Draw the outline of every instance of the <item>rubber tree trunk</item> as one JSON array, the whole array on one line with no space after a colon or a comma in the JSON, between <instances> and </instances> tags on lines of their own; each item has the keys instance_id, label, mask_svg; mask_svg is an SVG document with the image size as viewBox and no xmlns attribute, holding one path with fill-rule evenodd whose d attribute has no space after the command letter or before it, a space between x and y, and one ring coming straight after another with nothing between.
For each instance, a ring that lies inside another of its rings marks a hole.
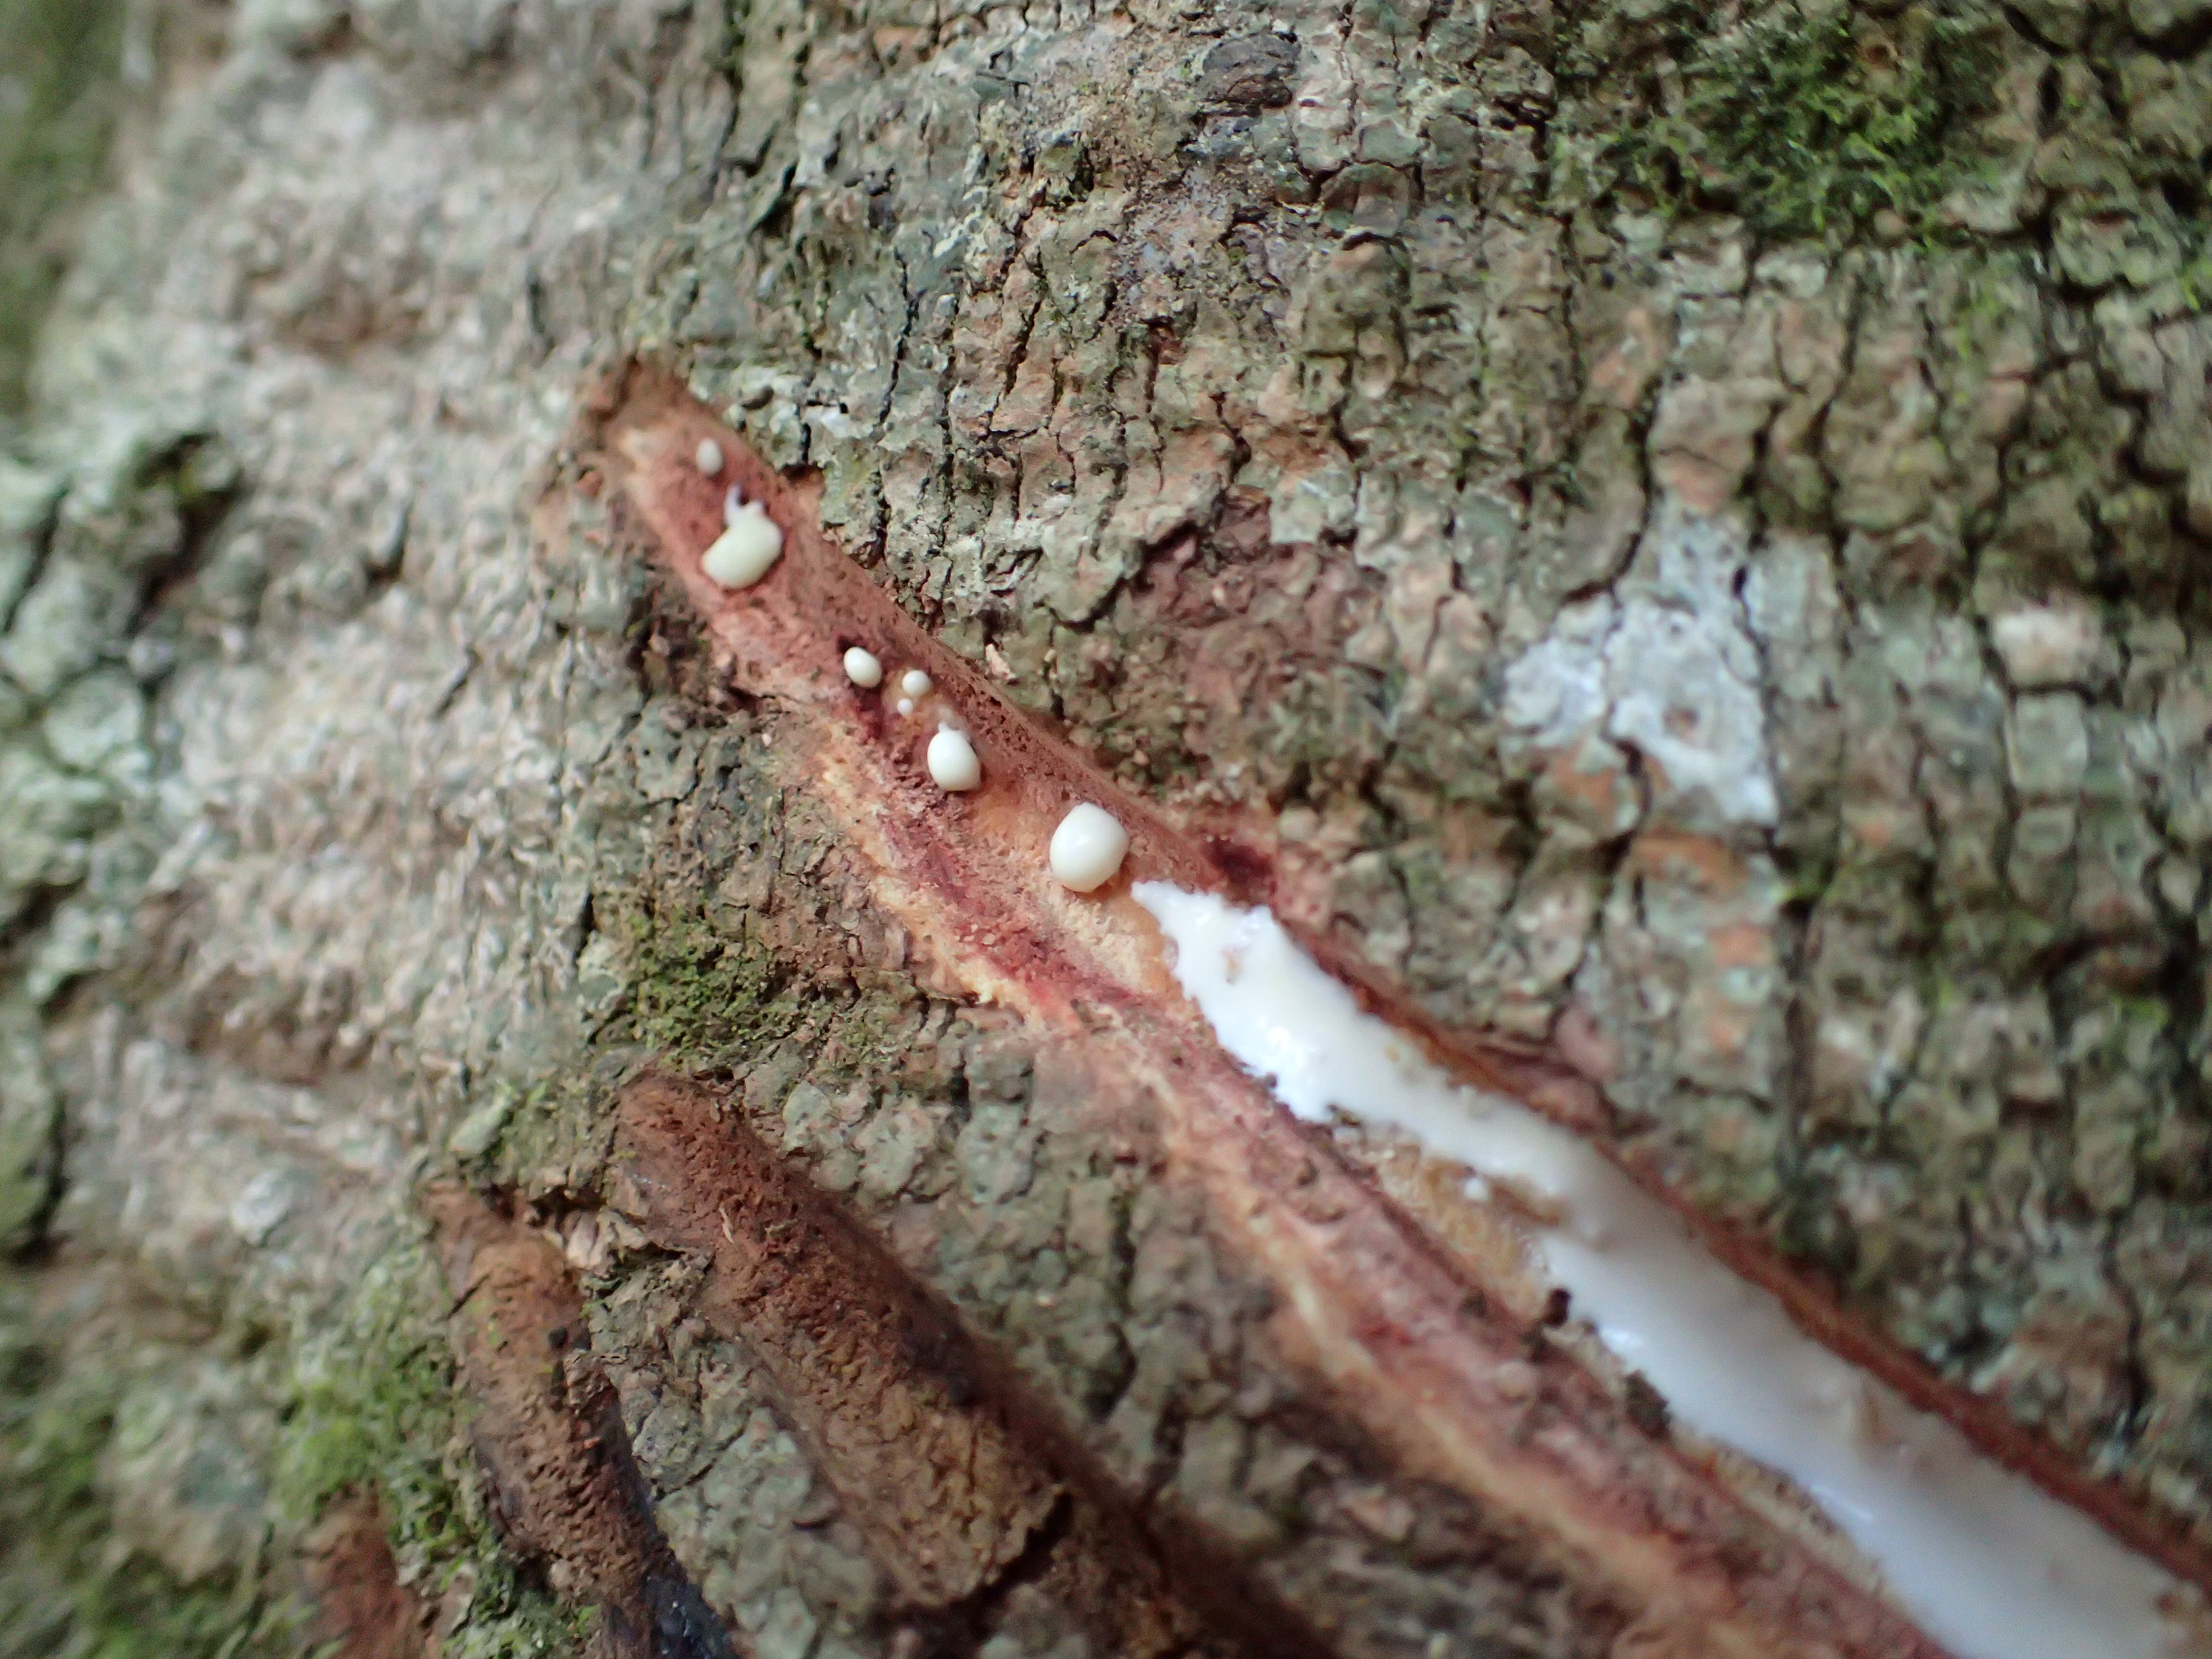
<instances>
[{"instance_id":1,"label":"rubber tree trunk","mask_svg":"<svg viewBox=\"0 0 2212 1659\"><path fill-rule=\"evenodd\" d=\"M1906 1356L2185 1552L2212 1540L2212 1127L2201 931L2212 847L2212 11L2200 0L1703 6L1604 0L707 3L671 0L138 0L107 184L77 218L0 491L0 1654L276 1652L336 1635L355 1653L1166 1654L1642 1655L1698 1650L1681 1607L1400 1443L1332 1390L1376 1333L1286 1337L1280 1264L1231 1218L1136 1034L1121 1071L970 972L986 894L890 879L779 664L737 661L665 574L665 508L622 436L720 421L730 451L1064 757L1110 780L1401 1012L1518 1078L1746 1253L1815 1288L1869 1350ZM1350 1128L1297 1141L1425 1273L1451 1206L1385 1139ZM1607 1448L1663 1486L1665 1408L1601 1375L1574 1407ZM1469 1291L1468 1330L1531 1328L1528 1367L1571 1370L1521 1310Z\"/></svg>"}]
</instances>

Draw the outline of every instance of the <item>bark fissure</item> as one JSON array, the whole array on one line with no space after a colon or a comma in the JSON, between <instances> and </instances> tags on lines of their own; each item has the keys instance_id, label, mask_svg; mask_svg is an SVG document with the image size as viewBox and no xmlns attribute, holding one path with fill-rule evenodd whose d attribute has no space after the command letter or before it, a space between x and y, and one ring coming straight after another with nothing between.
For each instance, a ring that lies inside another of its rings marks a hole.
<instances>
[{"instance_id":1,"label":"bark fissure","mask_svg":"<svg viewBox=\"0 0 2212 1659\"><path fill-rule=\"evenodd\" d=\"M171 0L136 10L115 194L93 205L0 477L0 1233L26 1295L94 1310L118 1345L54 1340L53 1401L120 1353L94 1507L126 1529L131 1569L259 1584L292 1427L336 1411L326 1368L358 1352L356 1270L399 1270L414 1190L438 1170L540 1194L609 1329L654 1255L594 1203L613 1075L655 1046L735 1085L755 1132L836 1190L1139 1490L1188 1504L1338 1650L1419 1654L1431 1634L1566 1654L1626 1640L1620 1604L1565 1589L1406 1473L1404 1448L1295 1435L1298 1368L1248 1359L1242 1269L1162 1243L1220 1224L1198 1185L1140 1180L1098 1141L1040 1166L1066 1103L967 1085L966 1042L1007 1031L939 979L939 943L899 921L815 777L766 763L811 729L781 697L734 690L702 636L611 549L632 528L567 433L592 368L642 353L681 375L957 659L972 662L1192 848L1191 876L1267 902L1389 1006L1629 1152L1722 1242L1826 1279L1855 1328L2185 1548L2212 1511L2212 1143L2200 953L2212 835L2202 562L2212 526L2204 174L2212 155L2212 15L2196 0L1725 10L1316 1L1258 17L1209 4L646 7L311 1L224 11ZM734 1346L672 1332L624 1382L640 1467L705 1598L746 1640L830 1659L881 1638L870 1547L807 1509L804 1455ZM520 1650L550 1627L465 1516L476 1477L423 1449L375 1464L404 1575L454 1655ZM1333 1143L1418 1232L1468 1245L1445 1181L1352 1133ZM35 1582L39 1629L106 1629L97 1601L0 1552L0 1587ZM1048 1175L988 1204L878 1186L915 1167ZM978 1618L1025 1651L1060 1641L1027 1584ZM345 1409L427 1424L457 1404L448 1380L404 1390ZM414 1376L434 1334L395 1328L360 1367ZM802 1032L852 1048L770 1084ZM955 1057L925 1078L886 1057L906 1042ZM195 1444L239 1480L186 1482ZM174 1638L214 1652L247 1614Z\"/></svg>"}]
</instances>

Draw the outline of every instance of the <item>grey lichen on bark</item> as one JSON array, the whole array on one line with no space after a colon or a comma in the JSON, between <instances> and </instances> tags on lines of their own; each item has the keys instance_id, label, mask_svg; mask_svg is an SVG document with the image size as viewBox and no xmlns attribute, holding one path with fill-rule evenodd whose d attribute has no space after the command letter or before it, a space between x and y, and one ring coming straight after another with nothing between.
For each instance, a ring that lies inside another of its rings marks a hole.
<instances>
[{"instance_id":1,"label":"grey lichen on bark","mask_svg":"<svg viewBox=\"0 0 2212 1659\"><path fill-rule=\"evenodd\" d=\"M0 1235L12 1251L0 1440L13 1457L79 1398L71 1475L131 1555L217 1604L170 1651L280 1629L289 1492L380 1481L410 1577L453 1651L523 1650L567 1629L505 1562L472 1485L433 1311L374 1299L427 1284L410 1194L427 1172L459 1169L525 1195L580 1272L672 1544L717 1611L761 1651L896 1650L883 1585L738 1346L684 1323L682 1273L598 1200L614 1078L648 1048L738 1083L745 1119L846 1198L1144 1483L1269 1560L1276 1589L1381 1650L1391 1618L1601 1653L1618 1626L1443 1510L1401 1508L1356 1452L1298 1442L1268 1417L1241 1286L1170 1196L1044 1112L1014 1036L927 991L737 708L605 547L609 511L580 492L534 521L589 370L630 350L672 362L775 462L820 473L823 519L918 617L1128 783L1265 843L1294 899L1444 1021L1565 1051L1605 1087L1621 1136L1697 1200L1826 1273L1888 1334L2191 1526L2212 1480L2212 1142L2200 933L2212 823L2211 684L2197 568L2212 540L2212 319L2206 313L2212 13L2185 3L1778 7L1352 5L454 4L298 1L234 8L221 53L167 79L46 332L27 435L0 468ZM0 1583L82 1647L117 1626L64 1563L10 1535ZM1055 1613L1024 1603L1012 1650L1059 1651ZM391 1370L403 1401L332 1379Z\"/></svg>"}]
</instances>

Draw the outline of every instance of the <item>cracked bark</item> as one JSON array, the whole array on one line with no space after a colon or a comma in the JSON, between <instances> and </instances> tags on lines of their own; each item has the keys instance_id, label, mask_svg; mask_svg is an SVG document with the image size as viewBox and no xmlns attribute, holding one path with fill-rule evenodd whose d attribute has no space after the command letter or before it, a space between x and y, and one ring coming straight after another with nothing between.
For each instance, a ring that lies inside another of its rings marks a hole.
<instances>
[{"instance_id":1,"label":"cracked bark","mask_svg":"<svg viewBox=\"0 0 2212 1659\"><path fill-rule=\"evenodd\" d=\"M91 1644L170 1607L169 1650L285 1644L316 1511L374 1498L428 1635L456 1653L580 1642L562 1551L495 1525L470 1443L419 1194L458 1174L559 1242L671 1552L742 1651L1179 1651L1247 1639L1258 1606L1340 1652L1644 1653L1662 1620L1298 1391L1255 1335L1267 1287L1199 1195L1089 1128L1026 1035L899 918L815 777L774 763L803 727L778 697L737 690L689 606L647 568L583 402L607 365L639 355L680 377L927 634L1428 1030L1534 1087L1643 1172L2184 1550L2212 1550L2212 1139L2200 933L2212 847L2212 665L2197 571L2212 542L2211 14L2192 0L1699 15L1611 4L971 5L163 2L120 33L150 42L0 470L0 1442L91 1528L0 1502L0 1653ZM1224 1553L1228 1615L1139 1575L1138 1635L1099 1635L1114 1581L1085 1519L1000 1589L929 1602L844 1498L823 1426L712 1292L714 1270L608 1200L619 1086L649 1060L700 1079L996 1354L1120 1493L1119 1549L1156 1505ZM1407 1149L1346 1132L1316 1147L1471 1260L1483 1247ZM1832 178L1776 161L1807 66L1844 89L1861 164Z\"/></svg>"}]
</instances>

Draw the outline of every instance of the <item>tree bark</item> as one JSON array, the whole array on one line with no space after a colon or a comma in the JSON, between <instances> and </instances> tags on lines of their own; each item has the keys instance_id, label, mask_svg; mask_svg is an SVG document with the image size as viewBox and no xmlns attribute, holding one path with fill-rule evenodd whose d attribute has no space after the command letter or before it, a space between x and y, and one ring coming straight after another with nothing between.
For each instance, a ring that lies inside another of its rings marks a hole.
<instances>
[{"instance_id":1,"label":"tree bark","mask_svg":"<svg viewBox=\"0 0 2212 1659\"><path fill-rule=\"evenodd\" d=\"M1529 1292L1495 1219L1417 1149L1359 1126L1299 1130L1211 1051L1159 975L1011 882L994 848L1085 790L1121 801L1144 869L1273 906L1313 951L1454 1065L1571 1121L1820 1328L2202 1583L2212 1583L2212 1054L2200 940L2212 854L2212 659L2198 578L2212 544L2212 12L2199 0L1889 6L1033 0L1028 6L786 0L147 0L110 32L137 52L104 191L81 210L0 479L0 1656L110 1650L763 1655L1935 1653L1801 1507L1669 1430L1664 1405ZM896 727L854 714L833 649L892 639L975 726L988 792L940 811ZM728 477L787 526L784 571L736 609L690 574Z\"/></svg>"}]
</instances>

